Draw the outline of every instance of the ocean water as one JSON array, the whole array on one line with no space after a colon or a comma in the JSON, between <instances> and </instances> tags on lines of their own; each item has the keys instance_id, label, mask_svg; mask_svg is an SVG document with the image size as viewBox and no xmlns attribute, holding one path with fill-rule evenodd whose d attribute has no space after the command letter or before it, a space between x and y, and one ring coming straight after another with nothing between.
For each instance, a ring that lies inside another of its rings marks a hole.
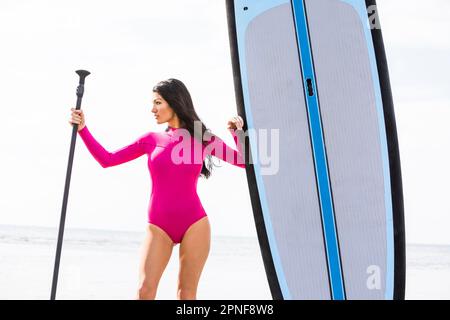
<instances>
[{"instance_id":1,"label":"ocean water","mask_svg":"<svg viewBox=\"0 0 450 320\"><path fill-rule=\"evenodd\" d=\"M138 286L138 270L141 245L146 232L132 232L76 229L66 229L65 234L60 267L57 296L58 299L135 299ZM34 227L0 226L0 299L49 299L53 272L57 238L57 229ZM213 237L209 256L200 280L197 299L271 299L270 290L267 283L262 260L256 238ZM175 246L169 263L161 279L156 299L176 299L179 246Z\"/></svg>"},{"instance_id":2,"label":"ocean water","mask_svg":"<svg viewBox=\"0 0 450 320\"><path fill-rule=\"evenodd\" d=\"M132 232L76 229L66 229L65 234L60 268L57 299L135 299L138 282L138 270L141 244L145 236L145 232ZM49 299L50 293L56 247L57 229L36 227L0 226L0 299ZM200 280L197 299L271 299L257 238L213 237L210 254ZM407 280L406 299L450 299L450 246L418 245L409 244L407 248ZM178 273L178 246L175 246L171 259L161 279L158 290L157 299L175 299Z\"/></svg>"}]
</instances>

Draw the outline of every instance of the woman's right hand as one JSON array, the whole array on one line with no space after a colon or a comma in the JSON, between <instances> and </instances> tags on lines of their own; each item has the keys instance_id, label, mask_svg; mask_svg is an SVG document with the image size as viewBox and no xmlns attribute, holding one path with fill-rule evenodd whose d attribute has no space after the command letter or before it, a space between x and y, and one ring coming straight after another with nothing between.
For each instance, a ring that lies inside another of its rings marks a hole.
<instances>
[{"instance_id":1,"label":"woman's right hand","mask_svg":"<svg viewBox=\"0 0 450 320\"><path fill-rule=\"evenodd\" d=\"M71 108L71 117L69 121L69 122L72 126L74 124L78 124L78 128L77 130L78 132L84 128L85 126L85 117L83 112L81 109L77 110L75 108Z\"/></svg>"}]
</instances>

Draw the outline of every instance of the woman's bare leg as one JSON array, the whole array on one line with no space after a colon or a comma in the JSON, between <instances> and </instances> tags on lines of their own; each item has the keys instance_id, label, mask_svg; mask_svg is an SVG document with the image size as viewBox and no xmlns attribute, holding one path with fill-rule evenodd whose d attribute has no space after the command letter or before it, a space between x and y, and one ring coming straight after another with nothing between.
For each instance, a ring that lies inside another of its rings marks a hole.
<instances>
[{"instance_id":1,"label":"woman's bare leg","mask_svg":"<svg viewBox=\"0 0 450 320\"><path fill-rule=\"evenodd\" d=\"M204 217L190 226L190 227L185 234L180 245L179 253L180 263L177 294L177 298L181 300L192 300L196 299L197 288L200 277L202 271L208 256L210 248L210 226L208 217Z\"/></svg>"},{"instance_id":2,"label":"woman's bare leg","mask_svg":"<svg viewBox=\"0 0 450 320\"><path fill-rule=\"evenodd\" d=\"M155 225L149 224L147 228L147 233L144 242L142 246L141 259L139 271L139 288L137 296L137 299L142 300L148 300L155 299L158 285L161 277L169 261L174 244L169 236L161 229Z\"/></svg>"}]
</instances>

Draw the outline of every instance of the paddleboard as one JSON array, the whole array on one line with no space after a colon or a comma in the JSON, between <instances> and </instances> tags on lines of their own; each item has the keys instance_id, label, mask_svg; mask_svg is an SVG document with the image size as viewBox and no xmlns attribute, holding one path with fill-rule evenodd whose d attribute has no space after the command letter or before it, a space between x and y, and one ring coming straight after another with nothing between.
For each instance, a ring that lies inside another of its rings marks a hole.
<instances>
[{"instance_id":1,"label":"paddleboard","mask_svg":"<svg viewBox=\"0 0 450 320\"><path fill-rule=\"evenodd\" d=\"M400 161L393 104L385 53L375 1L351 0L226 0L227 16L238 113L244 117L249 158L246 171L258 238L271 293L274 299L403 299L405 287L405 261L404 216Z\"/></svg>"}]
</instances>

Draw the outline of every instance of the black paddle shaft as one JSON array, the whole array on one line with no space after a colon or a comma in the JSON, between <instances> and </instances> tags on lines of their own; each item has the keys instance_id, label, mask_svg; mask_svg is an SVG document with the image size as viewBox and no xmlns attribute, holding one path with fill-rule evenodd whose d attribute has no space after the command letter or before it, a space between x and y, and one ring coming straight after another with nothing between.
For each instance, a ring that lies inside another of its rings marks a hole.
<instances>
[{"instance_id":1,"label":"black paddle shaft","mask_svg":"<svg viewBox=\"0 0 450 320\"><path fill-rule=\"evenodd\" d=\"M66 174L65 186L63 200L62 208L59 227L58 238L54 268L52 285L51 294L51 300L55 300L56 294L59 270L60 261L64 232L66 213L68 196L69 192L73 160L78 128L78 124L73 124L72 134L70 147L68 164ZM91 73L84 70L77 70L76 72L79 76L79 84L76 93L77 97L76 110L80 110L82 99L84 92L84 88L85 78Z\"/></svg>"}]
</instances>

